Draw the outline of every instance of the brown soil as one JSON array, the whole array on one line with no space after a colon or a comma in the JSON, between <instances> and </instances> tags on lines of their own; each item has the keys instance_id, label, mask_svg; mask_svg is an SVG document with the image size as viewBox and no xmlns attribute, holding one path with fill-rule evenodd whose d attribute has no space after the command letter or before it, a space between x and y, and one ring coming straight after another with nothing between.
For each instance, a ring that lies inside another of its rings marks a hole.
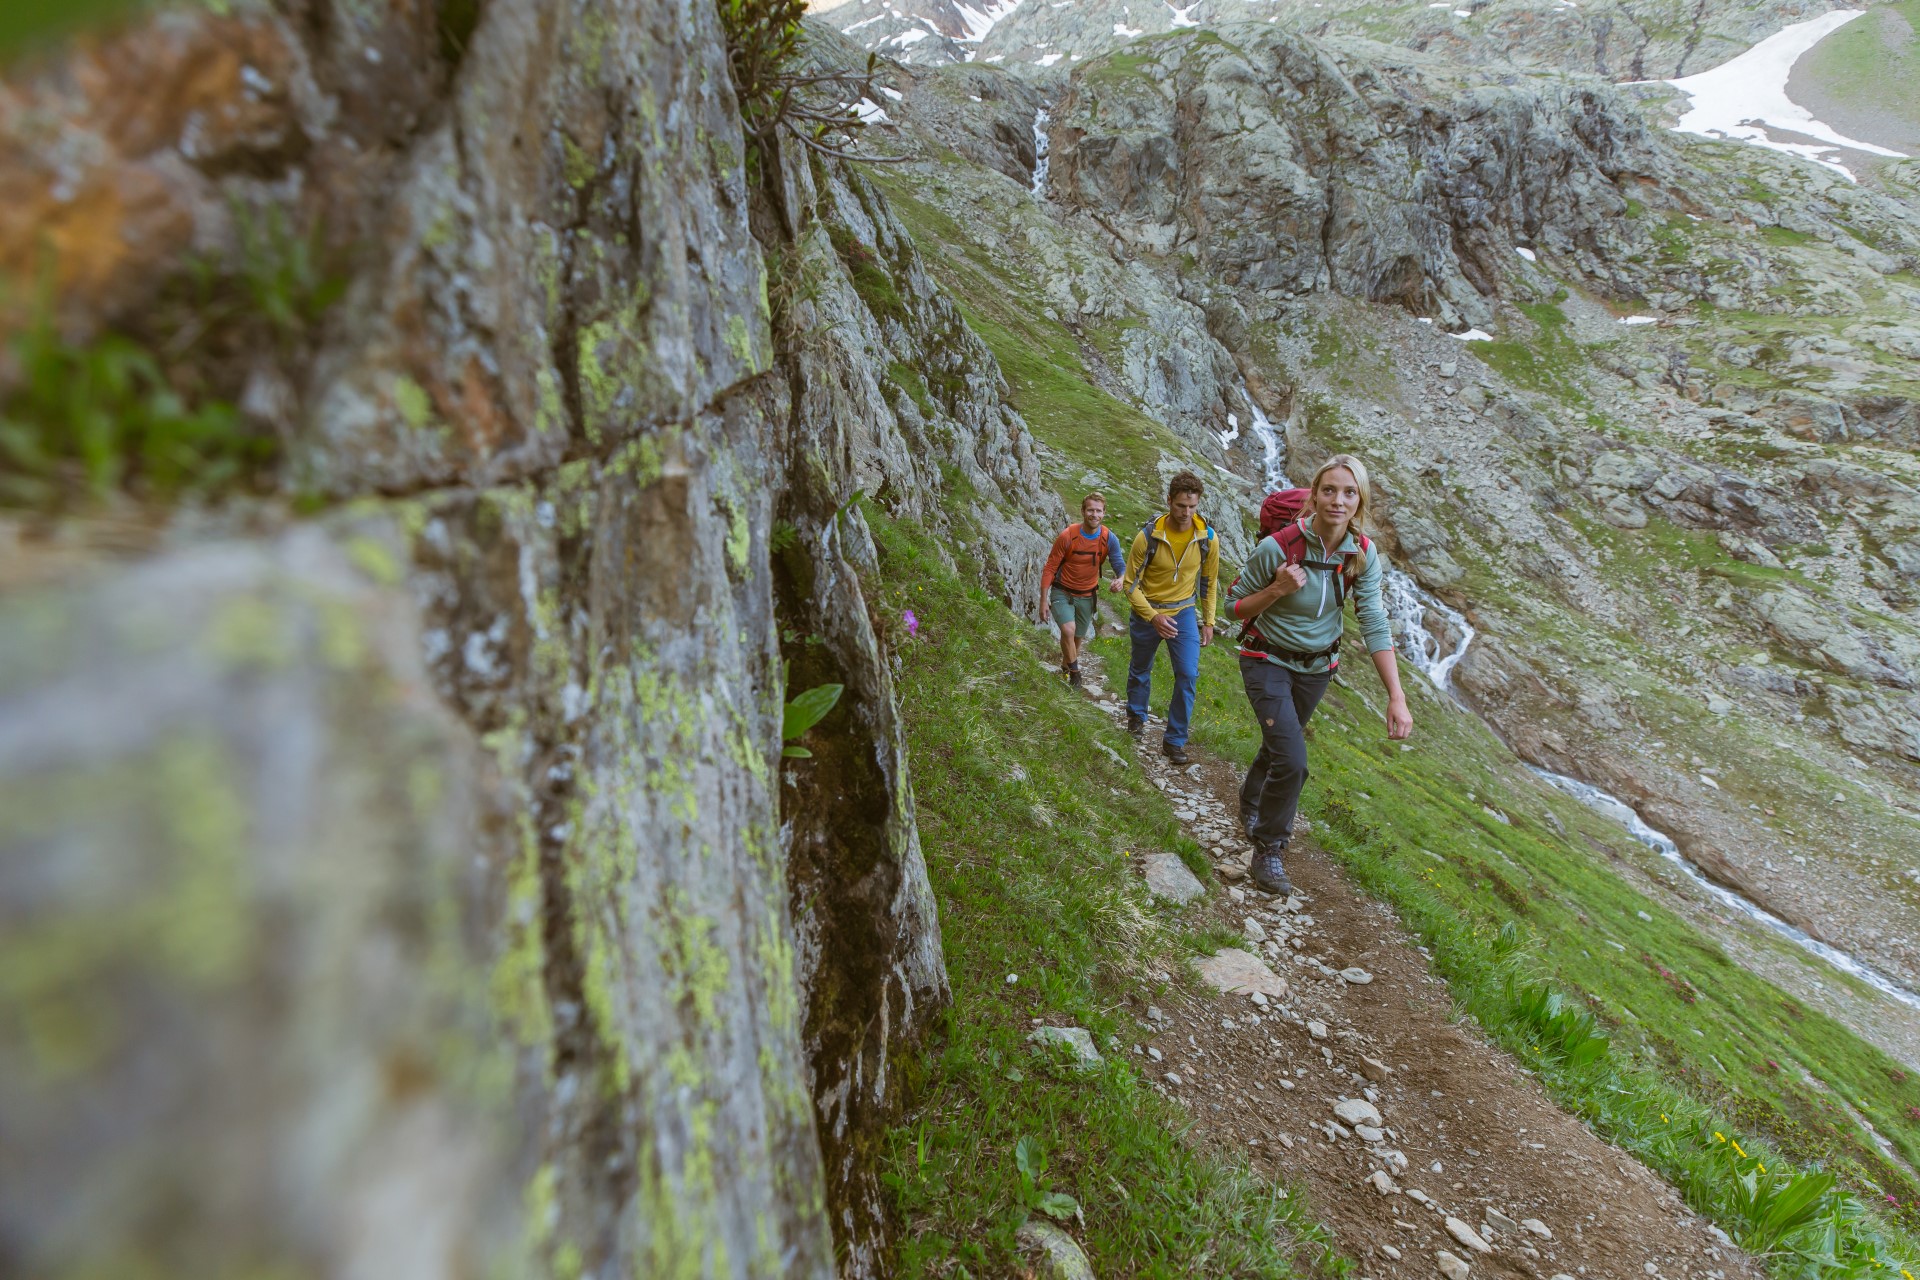
<instances>
[{"instance_id":1,"label":"brown soil","mask_svg":"<svg viewBox=\"0 0 1920 1280\"><path fill-rule=\"evenodd\" d=\"M1758 1277L1764 1274L1744 1255L1720 1241L1663 1180L1557 1107L1528 1072L1472 1027L1453 1022L1446 988L1387 907L1365 896L1302 831L1286 864L1299 893L1286 904L1246 888L1218 889L1191 909L1240 934L1251 915L1269 937L1266 944L1247 943L1287 979L1289 996L1262 1010L1243 995L1174 995L1152 1020L1144 998L1136 1008L1138 1043L1121 1046L1196 1120L1195 1141L1252 1155L1257 1168L1305 1189L1313 1212L1364 1277L1431 1277L1441 1249L1467 1261L1475 1277ZM1237 811L1238 771L1195 751L1196 765L1179 771L1160 758L1155 727L1144 736L1137 760L1194 819L1188 825L1204 847L1221 843ZM1387 1136L1377 1144L1336 1128L1335 1103L1359 1097L1375 1102ZM1487 1238L1493 1252L1478 1253L1449 1235L1444 1220L1451 1214ZM1389 1171L1391 1148L1406 1157L1385 1193L1367 1180L1375 1170ZM1227 839L1232 859L1218 864L1227 876L1245 868L1244 840ZM1491 1219L1489 1209L1515 1223L1537 1218L1551 1233L1551 1240ZM1384 1081L1367 1080L1363 1056L1390 1067ZM1366 969L1372 981L1355 985L1338 974L1351 966ZM1325 1038L1312 1035L1308 1023L1324 1024Z\"/></svg>"}]
</instances>

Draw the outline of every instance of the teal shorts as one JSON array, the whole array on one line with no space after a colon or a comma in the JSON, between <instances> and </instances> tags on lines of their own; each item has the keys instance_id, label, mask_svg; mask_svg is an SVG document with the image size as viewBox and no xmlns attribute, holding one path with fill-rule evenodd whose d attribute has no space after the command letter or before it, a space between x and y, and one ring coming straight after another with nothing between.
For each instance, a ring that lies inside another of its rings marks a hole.
<instances>
[{"instance_id":1,"label":"teal shorts","mask_svg":"<svg viewBox=\"0 0 1920 1280\"><path fill-rule=\"evenodd\" d=\"M1049 591L1049 602L1053 622L1063 626L1069 624L1075 625L1077 638L1089 639L1094 632L1098 600L1097 595L1075 596L1056 586Z\"/></svg>"}]
</instances>

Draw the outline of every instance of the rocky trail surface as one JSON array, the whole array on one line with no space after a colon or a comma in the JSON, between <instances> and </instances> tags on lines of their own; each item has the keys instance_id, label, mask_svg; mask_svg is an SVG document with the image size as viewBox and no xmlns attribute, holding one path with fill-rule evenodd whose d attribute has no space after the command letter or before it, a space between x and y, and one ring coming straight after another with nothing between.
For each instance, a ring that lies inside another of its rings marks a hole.
<instances>
[{"instance_id":1,"label":"rocky trail surface","mask_svg":"<svg viewBox=\"0 0 1920 1280\"><path fill-rule=\"evenodd\" d=\"M1246 886L1246 848L1235 823L1239 774L1230 763L1198 752L1184 769L1159 755L1157 728L1149 727L1135 761L1171 801L1192 839L1212 852L1225 891L1211 893L1173 854L1149 854L1142 868L1152 893L1248 940L1196 965L1207 984L1225 990L1152 1002L1138 996L1138 1035L1117 1050L1135 1058L1160 1092L1181 1102L1195 1119L1194 1139L1225 1151L1247 1152L1261 1171L1304 1186L1312 1210L1363 1277L1684 1277L1717 1280L1765 1274L1721 1233L1689 1210L1669 1184L1557 1107L1524 1069L1470 1026L1453 1022L1446 987L1388 909L1362 892L1300 826L1287 865L1297 893L1284 902ZM1088 694L1118 722L1125 708L1093 678Z\"/></svg>"}]
</instances>

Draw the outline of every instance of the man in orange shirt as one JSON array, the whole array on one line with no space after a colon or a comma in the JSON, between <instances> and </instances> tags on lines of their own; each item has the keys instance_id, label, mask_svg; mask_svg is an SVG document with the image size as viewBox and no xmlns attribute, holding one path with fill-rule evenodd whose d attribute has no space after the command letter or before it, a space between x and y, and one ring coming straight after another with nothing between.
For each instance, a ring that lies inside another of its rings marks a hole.
<instances>
[{"instance_id":1,"label":"man in orange shirt","mask_svg":"<svg viewBox=\"0 0 1920 1280\"><path fill-rule=\"evenodd\" d=\"M1124 569L1124 557L1118 538L1104 526L1105 502L1101 494L1091 492L1082 501L1082 522L1067 527L1057 537L1041 574L1040 617L1058 622L1064 674L1074 687L1083 684L1078 659L1080 644L1093 636L1100 579L1099 564L1104 557L1117 576Z\"/></svg>"}]
</instances>

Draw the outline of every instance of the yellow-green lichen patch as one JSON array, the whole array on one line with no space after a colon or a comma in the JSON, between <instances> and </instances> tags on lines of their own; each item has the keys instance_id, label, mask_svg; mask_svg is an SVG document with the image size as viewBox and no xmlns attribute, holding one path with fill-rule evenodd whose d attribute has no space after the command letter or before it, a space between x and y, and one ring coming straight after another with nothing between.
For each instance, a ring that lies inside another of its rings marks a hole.
<instances>
[{"instance_id":1,"label":"yellow-green lichen patch","mask_svg":"<svg viewBox=\"0 0 1920 1280\"><path fill-rule=\"evenodd\" d=\"M593 176L597 168L595 160L570 138L563 134L561 140L564 156L564 169L566 181L575 190L581 190Z\"/></svg>"},{"instance_id":2,"label":"yellow-green lichen patch","mask_svg":"<svg viewBox=\"0 0 1920 1280\"><path fill-rule=\"evenodd\" d=\"M552 1036L552 1022L544 987L545 947L540 925L545 896L539 872L539 848L531 814L524 811L519 816L520 846L508 868L503 926L504 944L490 976L489 993L496 1018L521 1045L545 1044Z\"/></svg>"},{"instance_id":3,"label":"yellow-green lichen patch","mask_svg":"<svg viewBox=\"0 0 1920 1280\"><path fill-rule=\"evenodd\" d=\"M725 545L729 566L736 578L743 578L749 566L749 557L751 549L751 530L745 511L730 503L727 508L728 522L728 534Z\"/></svg>"},{"instance_id":4,"label":"yellow-green lichen patch","mask_svg":"<svg viewBox=\"0 0 1920 1280\"><path fill-rule=\"evenodd\" d=\"M290 632L288 618L269 600L256 596L239 596L227 600L216 608L208 622L205 641L212 654L226 664L236 667L279 668L286 666L295 657L296 643Z\"/></svg>"},{"instance_id":5,"label":"yellow-green lichen patch","mask_svg":"<svg viewBox=\"0 0 1920 1280\"><path fill-rule=\"evenodd\" d=\"M670 889L660 911L660 935L665 944L660 958L674 1002L691 1009L699 1025L716 1025L721 1001L727 991L731 976L731 964L728 955L712 941L717 926L711 918L689 912L684 894Z\"/></svg>"},{"instance_id":6,"label":"yellow-green lichen patch","mask_svg":"<svg viewBox=\"0 0 1920 1280\"><path fill-rule=\"evenodd\" d=\"M359 666L366 656L367 647L359 615L351 605L341 600L330 598L314 602L314 610L318 626L318 647L322 661L336 671L349 671Z\"/></svg>"},{"instance_id":7,"label":"yellow-green lichen patch","mask_svg":"<svg viewBox=\"0 0 1920 1280\"><path fill-rule=\"evenodd\" d=\"M348 539L345 550L349 559L357 569L378 585L395 586L401 581L402 571L392 549L383 541L375 537L363 534Z\"/></svg>"},{"instance_id":8,"label":"yellow-green lichen patch","mask_svg":"<svg viewBox=\"0 0 1920 1280\"><path fill-rule=\"evenodd\" d=\"M406 375L399 375L394 378L392 396L395 407L407 425L416 430L424 430L433 424L434 415L430 396L420 384Z\"/></svg>"},{"instance_id":9,"label":"yellow-green lichen patch","mask_svg":"<svg viewBox=\"0 0 1920 1280\"><path fill-rule=\"evenodd\" d=\"M242 775L238 762L211 736L194 735L163 748L156 763L157 805L173 862L169 886L157 909L158 959L181 980L198 985L224 984L240 978L253 931L246 899L247 877L244 866L250 814L234 780Z\"/></svg>"}]
</instances>

